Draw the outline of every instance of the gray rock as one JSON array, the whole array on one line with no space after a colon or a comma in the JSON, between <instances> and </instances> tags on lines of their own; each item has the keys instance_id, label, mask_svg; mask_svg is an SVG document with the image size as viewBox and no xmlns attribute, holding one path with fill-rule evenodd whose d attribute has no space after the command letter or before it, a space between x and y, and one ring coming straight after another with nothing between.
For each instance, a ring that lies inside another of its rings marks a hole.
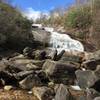
<instances>
[{"instance_id":1,"label":"gray rock","mask_svg":"<svg viewBox=\"0 0 100 100\"><path fill-rule=\"evenodd\" d=\"M61 60L61 61L65 62L68 61L80 63L83 61L85 53L84 55L84 53L76 52L65 52L62 57Z\"/></svg>"},{"instance_id":2,"label":"gray rock","mask_svg":"<svg viewBox=\"0 0 100 100\"><path fill-rule=\"evenodd\" d=\"M33 88L35 86L41 85L41 81L37 75L32 75L34 74L27 76L26 78L19 82L20 87L23 89L25 89L29 90Z\"/></svg>"},{"instance_id":3,"label":"gray rock","mask_svg":"<svg viewBox=\"0 0 100 100\"><path fill-rule=\"evenodd\" d=\"M44 61L37 60L27 59L16 59L18 60L11 61L10 60L8 65L12 68L10 69L15 68L16 70L19 69L19 71L25 71L31 69L32 68L36 69L34 68L40 68L41 69L44 63ZM30 69L30 67L31 67L31 68Z\"/></svg>"},{"instance_id":4,"label":"gray rock","mask_svg":"<svg viewBox=\"0 0 100 100\"><path fill-rule=\"evenodd\" d=\"M80 70L78 70L74 73L76 73L76 76L78 84L81 88L85 88L85 89L90 87L93 86L98 79L93 71L88 70L84 71Z\"/></svg>"},{"instance_id":5,"label":"gray rock","mask_svg":"<svg viewBox=\"0 0 100 100\"><path fill-rule=\"evenodd\" d=\"M85 69L95 70L98 64L99 66L100 62L100 59L90 59L92 60L88 60L82 63L82 67L87 68Z\"/></svg>"},{"instance_id":6,"label":"gray rock","mask_svg":"<svg viewBox=\"0 0 100 100\"><path fill-rule=\"evenodd\" d=\"M97 97L100 96L100 93L93 89L87 89L86 92L87 96L87 100L95 100L93 99Z\"/></svg>"},{"instance_id":7,"label":"gray rock","mask_svg":"<svg viewBox=\"0 0 100 100\"><path fill-rule=\"evenodd\" d=\"M31 90L33 90L33 94L40 100L52 100L53 98L54 93L53 90L47 87L43 86L44 87L35 87Z\"/></svg>"},{"instance_id":8,"label":"gray rock","mask_svg":"<svg viewBox=\"0 0 100 100\"><path fill-rule=\"evenodd\" d=\"M29 75L34 74L36 73L32 70L33 71L22 71L16 74L15 73L13 74L15 78L19 81L23 79Z\"/></svg>"},{"instance_id":9,"label":"gray rock","mask_svg":"<svg viewBox=\"0 0 100 100\"><path fill-rule=\"evenodd\" d=\"M58 88L56 93L55 98L54 100L70 100L70 95L69 91L68 91L66 86L62 84L60 84Z\"/></svg>"},{"instance_id":10,"label":"gray rock","mask_svg":"<svg viewBox=\"0 0 100 100\"><path fill-rule=\"evenodd\" d=\"M58 83L63 83L61 82L65 83L64 82L67 84L69 84L69 82L72 82L73 84L73 80L75 77L76 66L75 65L66 63L67 64L63 63L57 62L49 60L47 60L44 64L42 69L44 70L44 71L50 79Z\"/></svg>"},{"instance_id":11,"label":"gray rock","mask_svg":"<svg viewBox=\"0 0 100 100\"><path fill-rule=\"evenodd\" d=\"M100 78L100 65L98 65L95 71L96 76L99 78Z\"/></svg>"}]
</instances>

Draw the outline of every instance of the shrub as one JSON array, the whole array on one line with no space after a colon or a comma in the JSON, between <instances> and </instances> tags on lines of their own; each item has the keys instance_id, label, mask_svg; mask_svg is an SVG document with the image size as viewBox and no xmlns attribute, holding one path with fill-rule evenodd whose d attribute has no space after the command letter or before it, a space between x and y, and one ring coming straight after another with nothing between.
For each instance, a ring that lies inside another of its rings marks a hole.
<instances>
[{"instance_id":1,"label":"shrub","mask_svg":"<svg viewBox=\"0 0 100 100\"><path fill-rule=\"evenodd\" d=\"M77 8L74 8L70 10L69 11L66 17L65 22L65 26L73 28L84 29L90 26L92 21L90 9L89 7L84 7L84 5L81 9L76 7Z\"/></svg>"},{"instance_id":2,"label":"shrub","mask_svg":"<svg viewBox=\"0 0 100 100\"><path fill-rule=\"evenodd\" d=\"M6 41L1 42L0 40L1 43L0 44L5 43L7 43L9 45L16 46L20 46L24 45L29 42L32 42L30 41L34 38L31 39L30 37L32 37L31 29L31 25L32 23L21 15L21 13L17 10L9 5L4 3L0 3L0 37L5 37L4 41L5 40ZM1 38L0 39L2 40Z\"/></svg>"}]
</instances>

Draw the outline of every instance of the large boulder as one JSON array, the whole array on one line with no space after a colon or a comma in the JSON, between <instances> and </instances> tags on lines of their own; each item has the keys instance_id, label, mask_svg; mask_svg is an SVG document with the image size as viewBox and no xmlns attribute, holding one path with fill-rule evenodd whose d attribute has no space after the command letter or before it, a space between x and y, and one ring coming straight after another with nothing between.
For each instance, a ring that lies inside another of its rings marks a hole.
<instances>
[{"instance_id":1,"label":"large boulder","mask_svg":"<svg viewBox=\"0 0 100 100\"><path fill-rule=\"evenodd\" d=\"M8 65L13 67L10 68L13 68L18 69L22 71L34 69L41 69L45 61L43 59L42 61L38 60L26 59L27 58L23 59L16 59L12 61L13 60L9 61L9 64Z\"/></svg>"},{"instance_id":2,"label":"large boulder","mask_svg":"<svg viewBox=\"0 0 100 100\"><path fill-rule=\"evenodd\" d=\"M61 83L56 91L55 99L53 100L70 100L70 94L66 86L62 84Z\"/></svg>"},{"instance_id":3,"label":"large boulder","mask_svg":"<svg viewBox=\"0 0 100 100\"><path fill-rule=\"evenodd\" d=\"M38 86L41 85L41 81L39 77L36 75L30 74L32 75L27 76L26 78L19 82L19 84L22 89L26 89L29 90L33 88L34 86Z\"/></svg>"},{"instance_id":4,"label":"large boulder","mask_svg":"<svg viewBox=\"0 0 100 100\"><path fill-rule=\"evenodd\" d=\"M77 51L73 52L69 51L71 52L65 52L62 57L61 60L63 62L69 61L74 62L81 63L84 59L85 53L83 52L75 52Z\"/></svg>"},{"instance_id":5,"label":"large boulder","mask_svg":"<svg viewBox=\"0 0 100 100\"><path fill-rule=\"evenodd\" d=\"M100 80L96 77L96 76L94 72L89 70L84 71L80 70L78 70L74 73L76 73L76 76L78 84L81 88L85 89L90 87L94 85L96 81Z\"/></svg>"},{"instance_id":6,"label":"large boulder","mask_svg":"<svg viewBox=\"0 0 100 100\"><path fill-rule=\"evenodd\" d=\"M50 79L50 80L54 81L58 83L65 83L66 84L73 83L73 79L75 78L75 72L77 68L77 66L72 64L67 63L63 63L49 60L47 60L44 64L42 70L44 70L44 71Z\"/></svg>"},{"instance_id":7,"label":"large boulder","mask_svg":"<svg viewBox=\"0 0 100 100\"><path fill-rule=\"evenodd\" d=\"M72 86L68 86L61 84L56 84L54 90L55 88L55 94L56 92L55 99L53 100L87 100L87 96L85 91L81 89L78 88L80 87Z\"/></svg>"}]
</instances>

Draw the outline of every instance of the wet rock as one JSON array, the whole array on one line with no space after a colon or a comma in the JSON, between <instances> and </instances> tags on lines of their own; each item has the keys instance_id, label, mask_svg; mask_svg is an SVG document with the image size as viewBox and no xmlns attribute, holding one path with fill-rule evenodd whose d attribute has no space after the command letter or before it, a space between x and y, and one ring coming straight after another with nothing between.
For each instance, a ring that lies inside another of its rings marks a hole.
<instances>
[{"instance_id":1,"label":"wet rock","mask_svg":"<svg viewBox=\"0 0 100 100\"><path fill-rule=\"evenodd\" d=\"M54 95L54 94L53 90L47 87L43 86L44 87L34 87L33 90L33 94L40 100L52 100Z\"/></svg>"},{"instance_id":2,"label":"wet rock","mask_svg":"<svg viewBox=\"0 0 100 100\"><path fill-rule=\"evenodd\" d=\"M63 63L57 62L49 60L47 60L44 64L42 69L44 70L44 71L50 79L50 80L54 81L58 83L63 83L67 84L71 83L72 84L75 77L76 66L72 64L69 64L65 63L67 64Z\"/></svg>"},{"instance_id":3,"label":"wet rock","mask_svg":"<svg viewBox=\"0 0 100 100\"><path fill-rule=\"evenodd\" d=\"M24 89L30 90L31 89L35 86L41 85L41 81L37 75L32 75L34 74L27 76L26 78L19 82L20 87Z\"/></svg>"},{"instance_id":4,"label":"wet rock","mask_svg":"<svg viewBox=\"0 0 100 100\"><path fill-rule=\"evenodd\" d=\"M70 94L66 86L62 84L60 84L58 88L56 93L55 98L54 100L70 100Z\"/></svg>"},{"instance_id":5,"label":"wet rock","mask_svg":"<svg viewBox=\"0 0 100 100\"><path fill-rule=\"evenodd\" d=\"M84 71L80 70L78 70L74 73L76 73L76 76L78 84L80 87L85 89L89 87L93 86L98 79L93 71L88 70Z\"/></svg>"}]
</instances>

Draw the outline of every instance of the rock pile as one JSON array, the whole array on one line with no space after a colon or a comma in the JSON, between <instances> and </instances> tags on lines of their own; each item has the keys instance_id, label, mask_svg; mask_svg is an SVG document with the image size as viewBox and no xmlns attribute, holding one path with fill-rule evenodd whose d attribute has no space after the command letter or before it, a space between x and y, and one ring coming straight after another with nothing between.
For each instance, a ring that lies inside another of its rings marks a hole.
<instances>
[{"instance_id":1,"label":"rock pile","mask_svg":"<svg viewBox=\"0 0 100 100\"><path fill-rule=\"evenodd\" d=\"M96 55L96 51L93 55L92 53L92 59L88 54L88 58L86 55L85 57L85 53L81 53L77 52L71 53L63 51L62 52L58 54L57 51L57 50L52 51L48 49L49 50L34 50L28 47L23 50L23 54L19 54L19 55L13 57L9 57L5 59L3 58L0 62L0 87L8 91L19 89L23 89L29 91L31 91L32 94L30 95L35 95L38 99L39 100L99 100L100 96L100 59L99 55L97 54L98 56L93 56L95 54Z\"/></svg>"}]
</instances>

